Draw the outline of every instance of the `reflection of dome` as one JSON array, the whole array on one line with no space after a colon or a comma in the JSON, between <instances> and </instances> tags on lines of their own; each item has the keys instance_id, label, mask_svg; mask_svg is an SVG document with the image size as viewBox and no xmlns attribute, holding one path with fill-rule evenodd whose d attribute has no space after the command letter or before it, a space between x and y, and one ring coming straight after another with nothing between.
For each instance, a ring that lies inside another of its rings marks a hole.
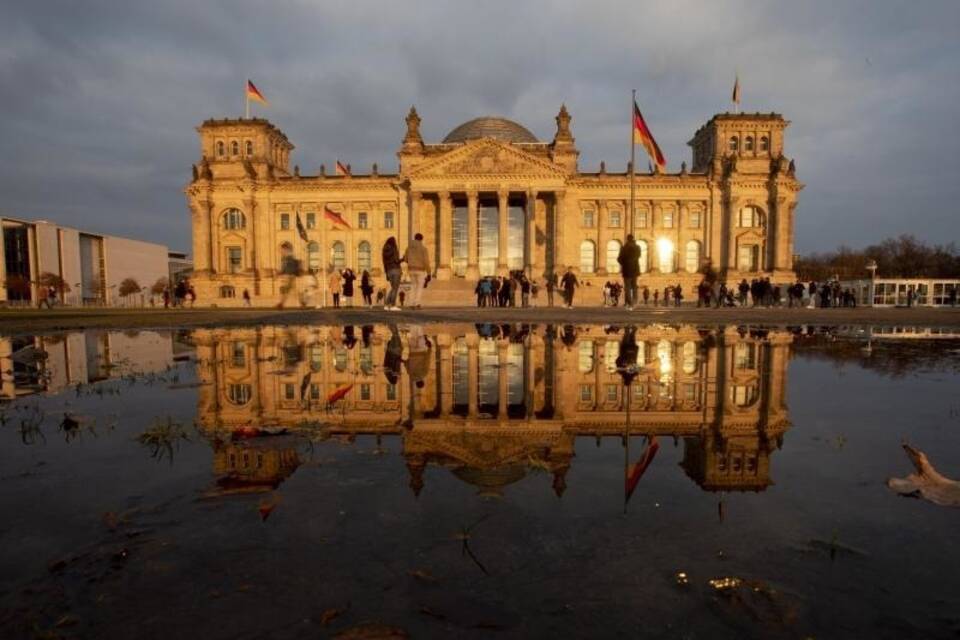
<instances>
[{"instance_id":1,"label":"reflection of dome","mask_svg":"<svg viewBox=\"0 0 960 640\"><path fill-rule=\"evenodd\" d=\"M524 143L538 143L537 138L527 129L521 125L506 118L487 116L474 119L457 126L444 138L443 143L459 143L481 138L487 137L509 142Z\"/></svg>"},{"instance_id":2,"label":"reflection of dome","mask_svg":"<svg viewBox=\"0 0 960 640\"><path fill-rule=\"evenodd\" d=\"M465 466L455 469L452 473L462 480L477 487L482 496L500 496L505 487L522 479L527 472L522 465L515 464L490 468L481 468Z\"/></svg>"}]
</instances>

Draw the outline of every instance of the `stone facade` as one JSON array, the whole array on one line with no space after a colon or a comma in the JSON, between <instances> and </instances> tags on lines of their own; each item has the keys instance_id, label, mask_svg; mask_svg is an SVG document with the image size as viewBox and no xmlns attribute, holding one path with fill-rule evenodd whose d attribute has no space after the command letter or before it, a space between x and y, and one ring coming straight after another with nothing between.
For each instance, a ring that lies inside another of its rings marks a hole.
<instances>
[{"instance_id":1,"label":"stone facade","mask_svg":"<svg viewBox=\"0 0 960 640\"><path fill-rule=\"evenodd\" d=\"M552 142L540 142L523 126L502 118L478 118L455 128L441 143L425 143L420 133L420 118L414 108L407 115L397 174L363 173L303 175L289 163L293 146L281 131L264 119L208 120L199 127L201 158L185 191L192 216L195 283L200 304L236 305L246 289L256 304L275 304L280 298L279 263L288 249L316 274L334 268L367 269L383 285L380 250L387 237L396 236L402 251L413 233L423 232L435 269L434 304L445 290L454 294L446 301L467 304L477 277L521 269L536 279L571 268L584 281L596 287L617 274L616 254L630 228L643 248L641 285L660 288L680 283L689 292L707 265L729 281L764 276L779 282L793 281L793 218L800 188L792 162L784 154L784 132L789 123L779 114L715 114L690 140L693 162L676 173L642 172L623 172L580 172L569 112L561 107ZM330 222L323 214L328 209L341 216L351 228ZM299 278L298 288L308 289L326 278Z\"/></svg>"}]
</instances>

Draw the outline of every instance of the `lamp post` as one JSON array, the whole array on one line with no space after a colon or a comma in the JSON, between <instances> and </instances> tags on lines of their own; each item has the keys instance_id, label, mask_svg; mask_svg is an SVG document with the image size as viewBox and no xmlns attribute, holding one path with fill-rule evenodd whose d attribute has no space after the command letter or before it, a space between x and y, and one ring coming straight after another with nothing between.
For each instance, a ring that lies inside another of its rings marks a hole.
<instances>
[{"instance_id":1,"label":"lamp post","mask_svg":"<svg viewBox=\"0 0 960 640\"><path fill-rule=\"evenodd\" d=\"M871 258L866 264L866 268L870 273L869 300L869 306L873 307L875 298L875 279L878 266L877 262Z\"/></svg>"}]
</instances>

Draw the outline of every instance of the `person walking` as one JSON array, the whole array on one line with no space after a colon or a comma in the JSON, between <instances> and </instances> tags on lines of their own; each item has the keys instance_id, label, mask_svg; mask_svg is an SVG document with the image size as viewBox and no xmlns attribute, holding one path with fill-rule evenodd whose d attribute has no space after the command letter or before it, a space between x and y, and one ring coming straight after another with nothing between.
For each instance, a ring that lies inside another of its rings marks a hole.
<instances>
[{"instance_id":1,"label":"person walking","mask_svg":"<svg viewBox=\"0 0 960 640\"><path fill-rule=\"evenodd\" d=\"M617 260L620 265L623 282L625 301L625 305L628 310L632 310L637 302L637 278L640 272L639 267L640 249L635 240L633 234L628 234L625 243L620 249Z\"/></svg>"},{"instance_id":2,"label":"person walking","mask_svg":"<svg viewBox=\"0 0 960 640\"><path fill-rule=\"evenodd\" d=\"M429 270L429 256L427 248L423 243L423 237L422 233L416 233L413 241L409 243L402 260L407 263L408 272L411 282L411 288L409 306L414 309L421 309L421 300L427 274Z\"/></svg>"},{"instance_id":3,"label":"person walking","mask_svg":"<svg viewBox=\"0 0 960 640\"><path fill-rule=\"evenodd\" d=\"M339 308L340 306L341 287L342 277L340 272L334 269L329 276L328 286L332 296L333 306L335 308Z\"/></svg>"},{"instance_id":4,"label":"person walking","mask_svg":"<svg viewBox=\"0 0 960 640\"><path fill-rule=\"evenodd\" d=\"M382 262L384 272L390 285L390 289L385 298L384 305L384 310L398 310L401 308L397 304L397 299L400 285L401 273L401 258L395 237L391 236L386 241L382 249Z\"/></svg>"},{"instance_id":5,"label":"person walking","mask_svg":"<svg viewBox=\"0 0 960 640\"><path fill-rule=\"evenodd\" d=\"M248 289L245 288L242 295L244 307L251 307L251 297Z\"/></svg>"},{"instance_id":6,"label":"person walking","mask_svg":"<svg viewBox=\"0 0 960 640\"><path fill-rule=\"evenodd\" d=\"M284 248L281 260L280 270L283 280L280 287L281 299L276 308L283 309L291 294L296 298L297 293L296 286L300 271L300 263L294 255L292 249ZM177 299L183 299L180 292L182 286L185 297L186 292L186 285L182 280L177 286Z\"/></svg>"},{"instance_id":7,"label":"person walking","mask_svg":"<svg viewBox=\"0 0 960 640\"><path fill-rule=\"evenodd\" d=\"M572 269L568 267L560 283L563 290L563 294L566 308L571 309L573 308L573 304L575 288L579 286L576 276L573 274Z\"/></svg>"}]
</instances>

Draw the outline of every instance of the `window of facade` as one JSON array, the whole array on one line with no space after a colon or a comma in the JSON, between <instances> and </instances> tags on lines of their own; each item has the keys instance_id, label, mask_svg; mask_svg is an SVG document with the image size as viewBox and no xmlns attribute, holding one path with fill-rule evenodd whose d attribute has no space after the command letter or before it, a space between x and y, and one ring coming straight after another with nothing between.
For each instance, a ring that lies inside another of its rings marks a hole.
<instances>
[{"instance_id":1,"label":"window of facade","mask_svg":"<svg viewBox=\"0 0 960 640\"><path fill-rule=\"evenodd\" d=\"M633 384L633 399L638 402L641 403L646 402L647 392L646 384Z\"/></svg>"},{"instance_id":2,"label":"window of facade","mask_svg":"<svg viewBox=\"0 0 960 640\"><path fill-rule=\"evenodd\" d=\"M592 402L593 398L593 385L580 385L579 392L580 402L585 403Z\"/></svg>"},{"instance_id":3,"label":"window of facade","mask_svg":"<svg viewBox=\"0 0 960 640\"><path fill-rule=\"evenodd\" d=\"M595 223L594 218L594 212L592 209L588 209L582 211L582 227L587 228L593 228Z\"/></svg>"},{"instance_id":4,"label":"window of facade","mask_svg":"<svg viewBox=\"0 0 960 640\"><path fill-rule=\"evenodd\" d=\"M224 228L228 230L241 230L245 228L245 215L238 209L233 208L227 210L223 215L223 220Z\"/></svg>"},{"instance_id":5,"label":"window of facade","mask_svg":"<svg viewBox=\"0 0 960 640\"><path fill-rule=\"evenodd\" d=\"M392 229L394 226L394 212L390 211L386 211L383 215L383 225L385 229Z\"/></svg>"},{"instance_id":6,"label":"window of facade","mask_svg":"<svg viewBox=\"0 0 960 640\"><path fill-rule=\"evenodd\" d=\"M635 223L636 228L647 228L649 224L648 219L648 211L636 211L635 214L636 218Z\"/></svg>"},{"instance_id":7,"label":"window of facade","mask_svg":"<svg viewBox=\"0 0 960 640\"><path fill-rule=\"evenodd\" d=\"M332 247L332 257L333 267L338 270L346 269L346 264L345 247L344 243L340 241L335 241Z\"/></svg>"},{"instance_id":8,"label":"window of facade","mask_svg":"<svg viewBox=\"0 0 960 640\"><path fill-rule=\"evenodd\" d=\"M308 267L310 270L315 272L320 270L321 266L321 256L320 245L316 242L310 242L307 246L307 257Z\"/></svg>"},{"instance_id":9,"label":"window of facade","mask_svg":"<svg viewBox=\"0 0 960 640\"><path fill-rule=\"evenodd\" d=\"M649 269L648 246L646 241L640 239L637 243L640 250L639 263L640 273L646 273Z\"/></svg>"},{"instance_id":10,"label":"window of facade","mask_svg":"<svg viewBox=\"0 0 960 640\"><path fill-rule=\"evenodd\" d=\"M235 298L236 293L234 287L230 285L224 285L220 287L219 292L220 298L228 299L231 298Z\"/></svg>"},{"instance_id":11,"label":"window of facade","mask_svg":"<svg viewBox=\"0 0 960 640\"><path fill-rule=\"evenodd\" d=\"M231 366L235 368L241 368L245 367L246 360L245 355L245 344L240 341L235 341L231 343Z\"/></svg>"},{"instance_id":12,"label":"window of facade","mask_svg":"<svg viewBox=\"0 0 960 640\"><path fill-rule=\"evenodd\" d=\"M311 383L309 389L310 401L319 401L321 396L320 383Z\"/></svg>"},{"instance_id":13,"label":"window of facade","mask_svg":"<svg viewBox=\"0 0 960 640\"><path fill-rule=\"evenodd\" d=\"M242 249L239 247L228 247L227 252L228 272L232 274L238 273L243 269L242 260Z\"/></svg>"},{"instance_id":14,"label":"window of facade","mask_svg":"<svg viewBox=\"0 0 960 640\"><path fill-rule=\"evenodd\" d=\"M290 230L290 213L280 213L280 230Z\"/></svg>"},{"instance_id":15,"label":"window of facade","mask_svg":"<svg viewBox=\"0 0 960 640\"><path fill-rule=\"evenodd\" d=\"M619 356L619 342L613 341L608 341L604 346L604 366L607 373L615 373L617 369L616 361Z\"/></svg>"},{"instance_id":16,"label":"window of facade","mask_svg":"<svg viewBox=\"0 0 960 640\"><path fill-rule=\"evenodd\" d=\"M767 136L761 136L759 144L759 150L762 152L769 152L769 140Z\"/></svg>"},{"instance_id":17,"label":"window of facade","mask_svg":"<svg viewBox=\"0 0 960 640\"><path fill-rule=\"evenodd\" d=\"M743 407L750 406L757 400L757 387L754 385L734 385L731 389L731 399L736 406Z\"/></svg>"},{"instance_id":18,"label":"window of facade","mask_svg":"<svg viewBox=\"0 0 960 640\"><path fill-rule=\"evenodd\" d=\"M756 344L745 342L737 343L734 349L734 365L737 370L752 370L756 368Z\"/></svg>"},{"instance_id":19,"label":"window of facade","mask_svg":"<svg viewBox=\"0 0 960 640\"><path fill-rule=\"evenodd\" d=\"M216 142L216 154L219 158L225 156L225 144L221 141Z\"/></svg>"},{"instance_id":20,"label":"window of facade","mask_svg":"<svg viewBox=\"0 0 960 640\"><path fill-rule=\"evenodd\" d=\"M614 384L606 384L606 398L607 402L616 402L618 398L618 385Z\"/></svg>"},{"instance_id":21,"label":"window of facade","mask_svg":"<svg viewBox=\"0 0 960 640\"><path fill-rule=\"evenodd\" d=\"M759 245L740 245L738 252L738 266L739 270L749 272L754 272L759 270Z\"/></svg>"},{"instance_id":22,"label":"window of facade","mask_svg":"<svg viewBox=\"0 0 960 640\"><path fill-rule=\"evenodd\" d=\"M618 210L611 210L608 212L609 222L608 226L612 228L619 228L621 225L621 212Z\"/></svg>"},{"instance_id":23,"label":"window of facade","mask_svg":"<svg viewBox=\"0 0 960 640\"><path fill-rule=\"evenodd\" d=\"M358 212L357 225L359 229L368 229L368 216L367 212Z\"/></svg>"},{"instance_id":24,"label":"window of facade","mask_svg":"<svg viewBox=\"0 0 960 640\"><path fill-rule=\"evenodd\" d=\"M366 270L369 271L372 267L372 255L370 242L363 241L359 243L357 250L357 265L358 269L361 273Z\"/></svg>"},{"instance_id":25,"label":"window of facade","mask_svg":"<svg viewBox=\"0 0 960 640\"><path fill-rule=\"evenodd\" d=\"M686 341L683 345L681 353L682 359L682 371L686 374L692 374L696 372L697 368L697 346L695 342L691 341Z\"/></svg>"},{"instance_id":26,"label":"window of facade","mask_svg":"<svg viewBox=\"0 0 960 640\"><path fill-rule=\"evenodd\" d=\"M236 405L243 405L250 401L252 390L250 384L229 384L227 388L227 398L230 403Z\"/></svg>"},{"instance_id":27,"label":"window of facade","mask_svg":"<svg viewBox=\"0 0 960 640\"><path fill-rule=\"evenodd\" d=\"M688 228L700 228L701 224L701 211L691 211L688 215Z\"/></svg>"},{"instance_id":28,"label":"window of facade","mask_svg":"<svg viewBox=\"0 0 960 640\"><path fill-rule=\"evenodd\" d=\"M368 383L361 383L360 386L360 400L365 401L371 400L371 385Z\"/></svg>"},{"instance_id":29,"label":"window of facade","mask_svg":"<svg viewBox=\"0 0 960 640\"><path fill-rule=\"evenodd\" d=\"M662 212L662 217L661 226L664 228L673 228L674 224L674 212L671 210L666 210Z\"/></svg>"},{"instance_id":30,"label":"window of facade","mask_svg":"<svg viewBox=\"0 0 960 640\"><path fill-rule=\"evenodd\" d=\"M232 155L236 156L240 154L239 142L235 141L231 141L231 149Z\"/></svg>"},{"instance_id":31,"label":"window of facade","mask_svg":"<svg viewBox=\"0 0 960 640\"><path fill-rule=\"evenodd\" d=\"M594 243L589 240L585 240L581 243L580 250L580 268L582 273L591 274L595 272L595 259L596 249Z\"/></svg>"},{"instance_id":32,"label":"window of facade","mask_svg":"<svg viewBox=\"0 0 960 640\"><path fill-rule=\"evenodd\" d=\"M700 243L695 240L691 240L686 245L685 266L687 272L694 273L698 271L700 266Z\"/></svg>"},{"instance_id":33,"label":"window of facade","mask_svg":"<svg viewBox=\"0 0 960 640\"><path fill-rule=\"evenodd\" d=\"M578 370L582 373L588 373L592 371L594 366L594 342L591 340L583 340L578 345Z\"/></svg>"},{"instance_id":34,"label":"window of facade","mask_svg":"<svg viewBox=\"0 0 960 640\"><path fill-rule=\"evenodd\" d=\"M744 150L750 152L754 150L754 140L752 136L747 136L744 141Z\"/></svg>"},{"instance_id":35,"label":"window of facade","mask_svg":"<svg viewBox=\"0 0 960 640\"><path fill-rule=\"evenodd\" d=\"M669 240L665 238L660 238L657 243L657 248L658 268L661 273L672 273L674 270L674 261L675 251L673 243Z\"/></svg>"},{"instance_id":36,"label":"window of facade","mask_svg":"<svg viewBox=\"0 0 960 640\"><path fill-rule=\"evenodd\" d=\"M317 220L315 212L306 212L306 229L316 229Z\"/></svg>"},{"instance_id":37,"label":"window of facade","mask_svg":"<svg viewBox=\"0 0 960 640\"><path fill-rule=\"evenodd\" d=\"M309 346L308 354L310 370L315 373L322 371L324 351L323 344L315 343Z\"/></svg>"},{"instance_id":38,"label":"window of facade","mask_svg":"<svg viewBox=\"0 0 960 640\"><path fill-rule=\"evenodd\" d=\"M395 401L397 398L397 385L393 383L387 383L386 388L386 399L389 401Z\"/></svg>"},{"instance_id":39,"label":"window of facade","mask_svg":"<svg viewBox=\"0 0 960 640\"><path fill-rule=\"evenodd\" d=\"M621 243L617 240L611 240L607 242L606 253L606 270L611 274L619 274L621 271L621 266L618 262L618 259L621 248Z\"/></svg>"},{"instance_id":40,"label":"window of facade","mask_svg":"<svg viewBox=\"0 0 960 640\"><path fill-rule=\"evenodd\" d=\"M296 385L292 383L284 383L284 400L296 400Z\"/></svg>"},{"instance_id":41,"label":"window of facade","mask_svg":"<svg viewBox=\"0 0 960 640\"><path fill-rule=\"evenodd\" d=\"M245 144L246 151L246 155L249 156L253 156L253 151L254 147L253 146L253 142L249 140L247 140Z\"/></svg>"},{"instance_id":42,"label":"window of facade","mask_svg":"<svg viewBox=\"0 0 960 640\"><path fill-rule=\"evenodd\" d=\"M374 367L373 362L373 358L372 347L368 346L361 346L359 352L359 365L360 369L364 374L369 375L373 372Z\"/></svg>"},{"instance_id":43,"label":"window of facade","mask_svg":"<svg viewBox=\"0 0 960 640\"><path fill-rule=\"evenodd\" d=\"M739 140L737 136L733 136L729 138L728 146L729 150L734 152L738 151L739 147Z\"/></svg>"},{"instance_id":44,"label":"window of facade","mask_svg":"<svg viewBox=\"0 0 960 640\"><path fill-rule=\"evenodd\" d=\"M763 218L762 214L758 208L753 206L748 206L741 209L739 213L739 226L746 228L760 227L763 226Z\"/></svg>"},{"instance_id":45,"label":"window of facade","mask_svg":"<svg viewBox=\"0 0 960 640\"><path fill-rule=\"evenodd\" d=\"M346 348L342 347L336 347L334 350L334 366L337 371L342 372L346 371L347 367L348 355Z\"/></svg>"}]
</instances>

